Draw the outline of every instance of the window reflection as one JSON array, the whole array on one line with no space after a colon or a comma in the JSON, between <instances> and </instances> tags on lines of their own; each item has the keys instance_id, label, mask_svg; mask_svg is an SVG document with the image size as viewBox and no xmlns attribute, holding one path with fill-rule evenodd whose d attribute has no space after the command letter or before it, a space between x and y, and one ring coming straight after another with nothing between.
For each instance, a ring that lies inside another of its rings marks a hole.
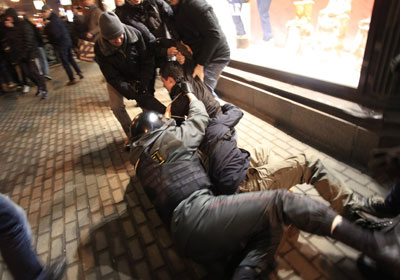
<instances>
[{"instance_id":1,"label":"window reflection","mask_svg":"<svg viewBox=\"0 0 400 280\"><path fill-rule=\"evenodd\" d=\"M305 0L301 1L281 0L218 0L207 0L213 7L218 17L220 24L226 35L230 46L232 59L289 72L356 88L359 81L360 73L374 1L370 0Z\"/></svg>"}]
</instances>

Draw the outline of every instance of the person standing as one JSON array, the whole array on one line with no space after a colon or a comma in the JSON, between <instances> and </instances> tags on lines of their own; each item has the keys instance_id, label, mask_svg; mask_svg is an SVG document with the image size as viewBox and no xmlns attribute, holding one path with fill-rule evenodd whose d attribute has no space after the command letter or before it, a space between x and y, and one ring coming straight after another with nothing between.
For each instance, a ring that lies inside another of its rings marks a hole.
<instances>
[{"instance_id":1,"label":"person standing","mask_svg":"<svg viewBox=\"0 0 400 280\"><path fill-rule=\"evenodd\" d=\"M48 94L45 79L40 73L38 66L39 64L39 44L36 39L32 28L25 20L19 19L16 10L12 8L8 8L5 12L5 16L6 36L15 52L16 57L24 75L32 80L38 87L36 94L37 95L41 94L42 99L46 98Z\"/></svg>"},{"instance_id":2,"label":"person standing","mask_svg":"<svg viewBox=\"0 0 400 280\"><path fill-rule=\"evenodd\" d=\"M71 85L75 83L75 79L72 71L70 65L73 67L80 79L82 79L83 75L81 70L72 56L72 43L69 31L65 23L60 19L56 13L52 12L51 8L47 4L42 7L43 18L49 20L49 23L46 25L45 30L49 40L54 46L59 55L63 66L68 76L69 80L68 85Z\"/></svg>"},{"instance_id":3,"label":"person standing","mask_svg":"<svg viewBox=\"0 0 400 280\"><path fill-rule=\"evenodd\" d=\"M196 65L193 71L193 77L198 76L215 95L214 90L217 84L218 79L224 68L230 62L230 50L225 36L220 26L217 18L211 6L204 0L171 0L170 2L173 7L174 15L174 27L183 43L187 45L192 53Z\"/></svg>"},{"instance_id":4,"label":"person standing","mask_svg":"<svg viewBox=\"0 0 400 280\"><path fill-rule=\"evenodd\" d=\"M257 3L260 20L263 33L263 39L266 43L267 42L273 38L271 26L269 11L271 3L272 0L257 0Z\"/></svg>"}]
</instances>

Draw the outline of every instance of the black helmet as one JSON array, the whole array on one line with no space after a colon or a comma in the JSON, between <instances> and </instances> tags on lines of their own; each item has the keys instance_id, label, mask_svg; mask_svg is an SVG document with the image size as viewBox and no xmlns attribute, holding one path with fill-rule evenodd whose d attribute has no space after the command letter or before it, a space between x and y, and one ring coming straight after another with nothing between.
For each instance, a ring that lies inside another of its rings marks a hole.
<instances>
[{"instance_id":1,"label":"black helmet","mask_svg":"<svg viewBox=\"0 0 400 280\"><path fill-rule=\"evenodd\" d=\"M130 128L131 137L131 141L135 141L139 139L140 137L146 133L150 132L161 127L165 122L164 120L164 116L153 111L147 111L139 114L134 118L131 124L131 130Z\"/></svg>"}]
</instances>

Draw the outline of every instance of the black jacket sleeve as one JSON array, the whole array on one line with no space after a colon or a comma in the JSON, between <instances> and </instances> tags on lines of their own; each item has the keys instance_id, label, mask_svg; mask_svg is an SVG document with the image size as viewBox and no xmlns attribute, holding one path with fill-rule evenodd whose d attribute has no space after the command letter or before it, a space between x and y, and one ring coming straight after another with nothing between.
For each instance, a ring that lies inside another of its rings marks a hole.
<instances>
[{"instance_id":1,"label":"black jacket sleeve","mask_svg":"<svg viewBox=\"0 0 400 280\"><path fill-rule=\"evenodd\" d=\"M232 104L228 103L227 103L222 106L222 108L223 114L217 116L216 118L219 123L223 124L231 129L234 128L243 116L243 113L239 108Z\"/></svg>"},{"instance_id":2,"label":"black jacket sleeve","mask_svg":"<svg viewBox=\"0 0 400 280\"><path fill-rule=\"evenodd\" d=\"M146 44L142 36L140 31L135 30L136 33L138 37L138 41L136 42L138 53L139 51L140 63L140 83L139 94L144 92L148 89L150 81L152 81L154 75L155 63L155 58L154 53L150 50L152 49L147 48Z\"/></svg>"},{"instance_id":3,"label":"black jacket sleeve","mask_svg":"<svg viewBox=\"0 0 400 280\"><path fill-rule=\"evenodd\" d=\"M99 66L107 82L113 87L122 95L128 99L136 99L137 95L133 87L129 82L125 81L124 77L120 74L118 69L114 65L108 61L107 57L102 54L97 43L96 42L94 49L96 59L95 59Z\"/></svg>"},{"instance_id":4,"label":"black jacket sleeve","mask_svg":"<svg viewBox=\"0 0 400 280\"><path fill-rule=\"evenodd\" d=\"M218 45L221 38L221 31L218 25L216 17L211 8L205 10L200 12L194 13L193 22L196 29L200 34L202 39L202 43L200 48L199 53L196 58L196 62L201 65L207 65L210 61ZM193 11L195 11L195 7L193 7Z\"/></svg>"}]
</instances>

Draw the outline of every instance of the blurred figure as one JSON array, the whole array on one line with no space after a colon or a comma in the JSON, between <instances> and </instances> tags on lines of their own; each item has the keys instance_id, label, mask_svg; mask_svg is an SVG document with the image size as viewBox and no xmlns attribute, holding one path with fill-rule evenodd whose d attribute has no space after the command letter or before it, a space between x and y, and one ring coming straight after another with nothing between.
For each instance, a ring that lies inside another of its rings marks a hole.
<instances>
[{"instance_id":1,"label":"blurred figure","mask_svg":"<svg viewBox=\"0 0 400 280\"><path fill-rule=\"evenodd\" d=\"M98 36L100 31L99 22L100 15L102 14L102 10L95 5L97 4L94 4L94 0L83 0L82 2L84 7L83 12L84 18L84 22L87 27L86 40L93 42L95 42Z\"/></svg>"},{"instance_id":2,"label":"blurred figure","mask_svg":"<svg viewBox=\"0 0 400 280\"><path fill-rule=\"evenodd\" d=\"M237 48L247 48L249 44L249 40L246 33L244 25L241 18L242 4L248 2L248 0L228 0L229 3L231 8L232 19L234 23L236 32L236 42Z\"/></svg>"},{"instance_id":3,"label":"blurred figure","mask_svg":"<svg viewBox=\"0 0 400 280\"><path fill-rule=\"evenodd\" d=\"M41 94L42 99L46 98L48 94L44 77L40 74L39 67L39 50L38 48L39 44L31 27L27 22L19 18L17 12L12 8L8 8L5 13L6 36L15 52L16 57L24 75L32 80L38 87L36 94L37 95Z\"/></svg>"},{"instance_id":4,"label":"blurred figure","mask_svg":"<svg viewBox=\"0 0 400 280\"><path fill-rule=\"evenodd\" d=\"M59 55L63 66L68 76L69 80L68 85L71 85L75 83L75 79L72 71L70 65L73 67L77 74L82 80L83 75L81 70L72 56L72 42L70 36L69 31L65 22L59 18L57 14L51 10L51 8L47 5L42 6L42 14L44 19L48 19L49 23L46 25L45 30L49 40L54 46Z\"/></svg>"},{"instance_id":5,"label":"blurred figure","mask_svg":"<svg viewBox=\"0 0 400 280\"><path fill-rule=\"evenodd\" d=\"M272 34L270 19L269 11L271 3L272 0L257 0L257 3L260 21L263 32L263 40L266 42L272 39L273 35Z\"/></svg>"},{"instance_id":6,"label":"blurred figure","mask_svg":"<svg viewBox=\"0 0 400 280\"><path fill-rule=\"evenodd\" d=\"M31 233L30 226L25 213L23 209L12 201L6 196L0 194L0 250L4 261L15 280L58 280L63 277L66 267L66 262L64 257L54 262L52 266L48 268L43 267L38 258L36 253L32 250Z\"/></svg>"},{"instance_id":7,"label":"blurred figure","mask_svg":"<svg viewBox=\"0 0 400 280\"><path fill-rule=\"evenodd\" d=\"M48 80L52 80L51 76L49 76L49 67L47 58L46 53L44 49L44 44L42 36L40 30L24 15L24 20L28 23L29 23L33 30L39 45L38 50L39 48L39 55L40 69L39 69L44 78Z\"/></svg>"},{"instance_id":8,"label":"blurred figure","mask_svg":"<svg viewBox=\"0 0 400 280\"><path fill-rule=\"evenodd\" d=\"M122 13L122 8L125 4L125 0L114 0L115 5L116 9L115 7L114 12L120 19L121 11Z\"/></svg>"}]
</instances>

